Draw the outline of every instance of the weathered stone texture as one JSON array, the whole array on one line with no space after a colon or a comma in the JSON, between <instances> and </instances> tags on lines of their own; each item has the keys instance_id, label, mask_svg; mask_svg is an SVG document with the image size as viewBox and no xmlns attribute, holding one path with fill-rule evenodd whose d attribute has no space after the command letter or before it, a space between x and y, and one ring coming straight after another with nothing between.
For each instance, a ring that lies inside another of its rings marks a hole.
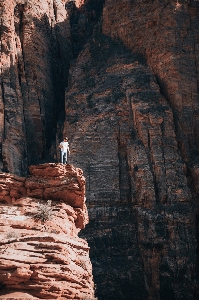
<instances>
[{"instance_id":1,"label":"weathered stone texture","mask_svg":"<svg viewBox=\"0 0 199 300\"><path fill-rule=\"evenodd\" d=\"M186 167L179 153L172 110L166 100L161 94L156 80L149 68L143 64L142 60L138 55L132 54L122 45L96 32L93 39L79 56L76 62L71 68L69 76L69 88L66 94L66 119L63 133L68 135L71 142L71 152L70 163L82 167L87 179L87 194L90 222L83 236L87 238L91 247L91 258L94 269L94 276L99 299L132 299L132 293L136 299L166 299L170 294L172 299L193 299L193 286L192 279L196 257L195 252L196 245L194 223L194 213L191 207L191 194L187 185L186 172Z\"/></svg>"},{"instance_id":2,"label":"weathered stone texture","mask_svg":"<svg viewBox=\"0 0 199 300\"><path fill-rule=\"evenodd\" d=\"M103 5L103 0L91 1L85 1L53 0L29 0L5 0L0 3L1 56L0 61L1 78L0 91L0 163L1 169L20 175L26 175L28 165L55 160L55 137L57 124L61 125L64 118L64 95L67 84L67 79L70 60L77 55L92 33L95 24L99 21Z\"/></svg>"},{"instance_id":3,"label":"weathered stone texture","mask_svg":"<svg viewBox=\"0 0 199 300\"><path fill-rule=\"evenodd\" d=\"M64 91L67 80L68 64L72 55L70 41L70 26L65 7L65 2L54 0L49 1L45 0L39 1L21 1L8 0L0 2L1 33L1 56L0 60L1 70L0 114L1 124L0 142L2 150L1 165L4 169L19 175L27 172L27 165L35 163L44 158L47 154L53 138L52 134L59 114L64 110Z\"/></svg>"},{"instance_id":4,"label":"weathered stone texture","mask_svg":"<svg viewBox=\"0 0 199 300\"><path fill-rule=\"evenodd\" d=\"M197 253L198 219L195 215L199 189L198 122L199 22L199 1L166 1L92 0L66 1L52 0L8 1L2 0L0 4L1 14L1 38L0 138L1 167L16 174L25 174L28 165L47 158L50 152L53 161L59 158L59 150L52 139L57 124L56 145L63 135L68 135L71 150L70 163L83 169L87 181L86 189L90 220L82 236L87 237L91 251L94 276L99 300L113 299L138 300L190 300L199 298ZM37 201L53 200L53 209L62 211L64 220L60 230L72 221L75 234L88 221L83 197L85 184L80 173L66 182L65 177L68 171L73 172L73 168L49 165L52 178L45 178L46 165L31 168L32 176L27 179L3 175L7 183L3 183L0 198L4 200L9 213L19 205L29 210L29 200L37 207ZM20 251L23 240L10 242L10 248ZM20 273L19 278L30 278L41 273L33 268L33 275ZM41 285L45 275L37 275ZM30 247L36 247L37 240L31 241ZM55 203L60 199L65 200L57 207ZM58 243L64 253L63 243L59 239ZM63 125L64 105L65 92L65 121ZM54 234L49 243L56 243ZM47 259L39 252L42 259Z\"/></svg>"},{"instance_id":5,"label":"weathered stone texture","mask_svg":"<svg viewBox=\"0 0 199 300\"><path fill-rule=\"evenodd\" d=\"M28 178L18 177L3 173L0 177L0 229L1 241L0 245L1 257L0 267L1 299L7 299L16 295L16 299L20 296L21 298L30 296L29 299L94 299L94 294L91 264L89 258L89 248L87 242L76 235L80 229L84 228L88 220L87 210L85 204L85 181L81 169L76 169L71 166L66 166L58 164L45 164L37 166L31 166L30 171L32 175ZM44 191L53 189L57 191L56 195L51 190L51 194ZM63 191L62 196L58 191ZM82 200L77 203L77 198Z\"/></svg>"},{"instance_id":6,"label":"weathered stone texture","mask_svg":"<svg viewBox=\"0 0 199 300\"><path fill-rule=\"evenodd\" d=\"M161 1L157 0L152 2L141 1L130 1L126 0L122 1L116 0L115 1L107 0L103 12L103 32L113 38L120 39L134 52L141 53L144 57L156 76L162 92L170 103L175 113L176 129L181 151L184 159L188 161L198 156L199 137L198 126L199 97L198 92L198 41L199 7L197 1L166 1Z\"/></svg>"}]
</instances>

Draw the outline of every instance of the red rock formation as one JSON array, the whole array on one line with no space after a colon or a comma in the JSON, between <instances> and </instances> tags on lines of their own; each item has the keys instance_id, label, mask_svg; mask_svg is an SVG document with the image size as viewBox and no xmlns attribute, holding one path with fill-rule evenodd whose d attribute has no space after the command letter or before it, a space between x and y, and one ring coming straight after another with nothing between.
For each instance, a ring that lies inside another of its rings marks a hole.
<instances>
[{"instance_id":1,"label":"red rock formation","mask_svg":"<svg viewBox=\"0 0 199 300\"><path fill-rule=\"evenodd\" d=\"M198 87L199 53L198 43L199 25L199 1L153 1L153 3L146 1L141 2L124 0L125 1L113 0L107 0L103 12L103 32L115 39L121 39L133 52L137 52L142 54L153 71L161 88L161 92L168 100L175 114L175 120L177 135L181 152L185 161L195 160L198 155L199 140L198 123L199 102Z\"/></svg>"},{"instance_id":2,"label":"red rock formation","mask_svg":"<svg viewBox=\"0 0 199 300\"><path fill-rule=\"evenodd\" d=\"M28 164L35 164L51 155L51 161L58 159L59 154L53 138L57 127L57 145L63 134L68 136L71 150L70 163L83 169L87 180L87 202L91 221L82 235L88 238L99 299L132 300L132 295L137 300L180 300L199 299L197 243L199 223L196 217L199 187L198 149L199 145L198 132L198 30L199 26L198 1L170 1L90 0L64 1L52 0L8 1L2 0L0 4L1 18L1 65L0 106L0 145L2 152L1 167L19 175L25 175ZM6 207L23 207L29 214L29 202L24 206L24 199L41 199L48 204L46 210L51 212L50 199L53 209L66 211L64 202L56 208L57 198L75 205L71 218L76 219L74 230L81 228L85 218L82 197L84 183L78 180L66 182L63 173L58 174L54 164L50 169L54 178L40 177L47 167L34 167L35 174L28 179L4 174L4 182L0 196ZM65 124L58 116L64 109L64 91L65 95ZM14 246L18 252L23 239ZM36 210L37 200L32 201ZM103 5L103 14L100 20Z\"/></svg>"},{"instance_id":3,"label":"red rock formation","mask_svg":"<svg viewBox=\"0 0 199 300\"><path fill-rule=\"evenodd\" d=\"M15 174L19 175L27 173L27 165L36 163L45 157L52 142L52 136L53 130L56 126L58 115L64 113L64 90L67 83L68 63L72 56L70 40L70 26L65 7L65 1L49 0L40 0L22 1L6 0L0 2L1 24L1 49L0 64L1 68L0 101L0 148L2 149L1 162L1 168Z\"/></svg>"},{"instance_id":4,"label":"red rock formation","mask_svg":"<svg viewBox=\"0 0 199 300\"><path fill-rule=\"evenodd\" d=\"M1 34L0 41L1 45L0 66L1 77L0 86L0 168L11 173L19 175L27 175L27 166L45 161L50 161L54 160L55 150L51 152L50 148L55 142L55 138L57 123L62 123L64 118L64 93L67 86L67 79L70 60L79 53L91 33L95 23L98 21L102 10L102 0L97 1L92 4L87 1L84 7L84 1L77 1L76 6L73 1L61 0L32 0L28 1L22 0L5 0L0 2ZM97 11L99 6L101 11Z\"/></svg>"},{"instance_id":5,"label":"red rock formation","mask_svg":"<svg viewBox=\"0 0 199 300\"><path fill-rule=\"evenodd\" d=\"M160 89L152 72L138 55L132 54L120 43L112 40L97 32L92 41L87 45L71 68L69 76L69 86L66 96L66 118L64 131L71 139L71 162L75 165L81 166L87 179L87 196L91 223L83 234L88 238L91 248L91 257L94 268L95 283L98 287L98 299L132 299L132 292L136 299L168 299L169 295L174 299L192 299L193 293L193 285L191 279L194 273L195 250L196 246L195 239L194 216L191 201L192 196L188 186L186 175L187 169L179 152L172 110L165 98L161 94Z\"/></svg>"},{"instance_id":6,"label":"red rock formation","mask_svg":"<svg viewBox=\"0 0 199 300\"><path fill-rule=\"evenodd\" d=\"M92 276L92 269L89 257L89 248L87 242L76 235L80 229L84 228L88 221L88 216L85 201L85 180L81 170L68 165L54 164L45 164L30 167L30 171L31 175L27 178L19 177L3 173L0 177L0 233L1 237L0 250L0 270L1 294L0 299L18 299L18 297L32 299L94 299L93 283Z\"/></svg>"}]
</instances>

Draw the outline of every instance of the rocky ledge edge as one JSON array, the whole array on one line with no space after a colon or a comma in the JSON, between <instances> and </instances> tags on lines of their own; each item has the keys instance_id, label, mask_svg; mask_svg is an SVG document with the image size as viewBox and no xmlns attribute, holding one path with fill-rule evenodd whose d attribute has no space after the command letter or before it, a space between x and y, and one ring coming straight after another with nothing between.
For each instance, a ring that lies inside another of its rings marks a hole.
<instances>
[{"instance_id":1,"label":"rocky ledge edge","mask_svg":"<svg viewBox=\"0 0 199 300\"><path fill-rule=\"evenodd\" d=\"M30 174L28 178L20 177L6 173L0 173L0 299L95 299L94 294L94 286L92 272L92 266L89 257L89 249L87 241L78 237L78 232L85 227L88 222L88 214L85 202L85 180L82 170L71 165L48 163L29 167Z\"/></svg>"}]
</instances>

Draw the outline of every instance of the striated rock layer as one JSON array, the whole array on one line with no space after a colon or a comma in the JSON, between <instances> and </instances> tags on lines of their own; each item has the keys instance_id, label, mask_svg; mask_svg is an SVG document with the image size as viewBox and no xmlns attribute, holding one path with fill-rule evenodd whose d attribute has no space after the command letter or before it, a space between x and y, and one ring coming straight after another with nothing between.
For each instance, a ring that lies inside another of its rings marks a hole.
<instances>
[{"instance_id":1,"label":"striated rock layer","mask_svg":"<svg viewBox=\"0 0 199 300\"><path fill-rule=\"evenodd\" d=\"M71 150L70 163L83 169L87 179L87 196L90 222L82 235L88 239L99 300L133 300L186 300L199 298L198 222L199 164L198 114L199 34L199 2L192 0L156 0L152 1L122 0L79 0L75 1L47 0L1 0L0 5L1 54L0 115L0 169L23 176L27 173L27 166L48 159L55 162L59 157L57 146L63 134L68 136ZM18 200L23 208L24 199L42 199L49 214L57 199L63 199L58 209L65 205L65 186L67 186L67 204L74 205L76 229L80 227L84 219L83 214L82 190L74 193L68 182L57 180L58 173L52 181L40 176L43 172L43 167L34 167L35 176L25 179L3 174L4 180L10 178L10 185L3 186L0 196L6 207L16 207ZM22 249L16 240L16 249ZM29 204L25 201L28 215ZM38 201L31 200L36 207ZM81 185L77 179L74 184ZM30 249L37 246L30 244ZM24 216L31 219L31 215ZM54 137L56 133L56 146Z\"/></svg>"},{"instance_id":2,"label":"striated rock layer","mask_svg":"<svg viewBox=\"0 0 199 300\"><path fill-rule=\"evenodd\" d=\"M67 81L69 65L72 58L76 57L91 34L94 26L101 16L102 6L103 1L86 1L80 0L76 2L67 0L1 0L0 5L0 29L1 33L0 40L0 167L3 171L25 176L27 172L27 166L49 161L56 161L55 151L50 151L55 142L57 123L60 128L64 118L64 97ZM58 139L62 138L60 134Z\"/></svg>"},{"instance_id":3,"label":"striated rock layer","mask_svg":"<svg viewBox=\"0 0 199 300\"><path fill-rule=\"evenodd\" d=\"M193 299L195 285L193 281L196 261L196 239L194 210L192 204L192 198L187 179L187 169L179 152L172 109L166 99L161 93L156 79L151 70L140 56L129 52L122 44L102 35L97 28L93 40L88 43L70 70L69 77L69 87L66 93L66 119L64 127L64 134L68 134L71 141L71 163L81 166L87 179L87 195L90 223L82 235L88 239L91 250L91 258L94 270L94 278L97 285L97 296L101 299L133 299L157 299Z\"/></svg>"},{"instance_id":4,"label":"striated rock layer","mask_svg":"<svg viewBox=\"0 0 199 300\"><path fill-rule=\"evenodd\" d=\"M172 1L162 1L156 0L152 2L148 1L131 1L107 0L104 7L102 29L104 34L108 35L115 39L119 39L123 41L126 46L134 52L142 54L156 77L162 93L166 98L173 110L175 123L175 128L177 135L178 146L184 161L188 163L191 171L198 168L199 149L199 95L198 91L199 69L199 1L190 0Z\"/></svg>"},{"instance_id":5,"label":"striated rock layer","mask_svg":"<svg viewBox=\"0 0 199 300\"><path fill-rule=\"evenodd\" d=\"M76 169L70 165L52 164L42 164L44 165L31 166L30 171L31 175L27 178L19 177L4 173L0 175L0 234L1 238L0 247L0 270L1 294L0 299L43 299L94 299L94 294L92 273L92 269L89 257L89 248L87 242L77 236L80 229L84 228L88 221L88 216L85 204L85 181L81 169Z\"/></svg>"},{"instance_id":6,"label":"striated rock layer","mask_svg":"<svg viewBox=\"0 0 199 300\"><path fill-rule=\"evenodd\" d=\"M0 144L1 153L0 162L0 167L9 172L19 175L26 174L28 165L37 163L47 156L52 142L53 134L59 115L64 113L64 92L67 82L68 65L72 55L70 36L70 26L66 9L65 8L65 1L53 0L33 0L29 1L23 0L6 0L0 2L1 35L0 40L1 47L0 64Z\"/></svg>"}]
</instances>

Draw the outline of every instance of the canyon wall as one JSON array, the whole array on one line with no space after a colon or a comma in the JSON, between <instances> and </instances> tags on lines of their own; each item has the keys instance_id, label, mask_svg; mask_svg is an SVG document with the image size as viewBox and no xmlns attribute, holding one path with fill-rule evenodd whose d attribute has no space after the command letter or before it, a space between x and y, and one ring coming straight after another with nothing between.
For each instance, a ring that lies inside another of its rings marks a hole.
<instances>
[{"instance_id":1,"label":"canyon wall","mask_svg":"<svg viewBox=\"0 0 199 300\"><path fill-rule=\"evenodd\" d=\"M142 54L148 64L152 70L160 87L161 94L165 96L173 111L174 116L175 128L177 135L178 147L185 162L187 162L191 170L198 168L198 152L199 142L198 138L199 134L198 130L199 94L198 96L199 66L199 18L198 14L199 8L199 1L188 1L184 0L178 1L153 1L152 3L148 1L111 1L107 0L103 12L103 33L115 38L123 41L125 45L133 51Z\"/></svg>"},{"instance_id":2,"label":"canyon wall","mask_svg":"<svg viewBox=\"0 0 199 300\"><path fill-rule=\"evenodd\" d=\"M66 120L64 126L64 133L69 135L71 142L71 153L70 162L75 165L80 165L84 171L87 179L87 195L90 223L82 234L86 237L91 248L91 258L93 265L94 278L97 285L97 296L101 299L168 299L192 299L195 285L192 280L195 272L196 254L196 243L195 220L192 198L187 179L187 168L179 152L175 129L173 112L168 102L160 92L160 88L154 75L141 56L132 53L120 43L113 40L103 35L97 30L92 41L87 44L70 70L68 90L66 94Z\"/></svg>"},{"instance_id":3,"label":"canyon wall","mask_svg":"<svg viewBox=\"0 0 199 300\"><path fill-rule=\"evenodd\" d=\"M34 163L37 163L46 157L52 144L53 134L53 130L56 130L58 116L64 113L64 92L67 81L68 64L72 54L70 39L70 26L64 2L57 0L53 1L43 0L39 1L13 0L9 1L5 0L0 2L1 32L1 56L0 60L1 70L1 90L0 88L1 124L0 142L1 148L1 166L4 170L18 175L23 174L27 174L27 166Z\"/></svg>"},{"instance_id":4,"label":"canyon wall","mask_svg":"<svg viewBox=\"0 0 199 300\"><path fill-rule=\"evenodd\" d=\"M3 171L18 174L27 175L27 167L32 164L55 161L56 157L55 149L57 125L61 133L65 113L64 108L64 98L70 61L76 57L90 35L94 25L101 15L102 7L102 1L94 1L82 8L83 1L77 1L76 6L74 1L56 0L9 0L0 2L1 35L0 39L1 51L0 64L1 68L0 109L0 166ZM60 140L62 135L60 132Z\"/></svg>"},{"instance_id":5,"label":"canyon wall","mask_svg":"<svg viewBox=\"0 0 199 300\"><path fill-rule=\"evenodd\" d=\"M88 243L77 236L78 232L88 223L88 215L85 203L85 179L80 169L76 169L70 165L66 166L59 164L45 164L30 167L31 174L28 178L20 177L4 173L0 173L0 189L1 193L0 200L0 234L1 238L0 249L1 254L0 271L0 280L1 284L0 299L43 299L94 299L94 285L92 275L92 268L89 257L89 250Z\"/></svg>"},{"instance_id":6,"label":"canyon wall","mask_svg":"<svg viewBox=\"0 0 199 300\"><path fill-rule=\"evenodd\" d=\"M1 20L1 48L0 135L1 153L0 162L2 170L19 175L27 174L27 166L48 160L54 163L60 159L58 145L64 135L68 135L71 153L69 163L82 169L86 178L86 195L90 222L79 235L88 240L98 299L153 300L182 299L199 299L198 284L198 210L197 206L199 187L198 177L199 171L198 108L199 28L199 1L172 0L138 1L120 0L40 1L4 1L0 1ZM30 193L29 198L42 194L44 198L43 186L39 184L39 188ZM15 197L6 192L7 199ZM49 193L50 198L54 193L53 188ZM65 196L60 192L59 199Z\"/></svg>"}]
</instances>

